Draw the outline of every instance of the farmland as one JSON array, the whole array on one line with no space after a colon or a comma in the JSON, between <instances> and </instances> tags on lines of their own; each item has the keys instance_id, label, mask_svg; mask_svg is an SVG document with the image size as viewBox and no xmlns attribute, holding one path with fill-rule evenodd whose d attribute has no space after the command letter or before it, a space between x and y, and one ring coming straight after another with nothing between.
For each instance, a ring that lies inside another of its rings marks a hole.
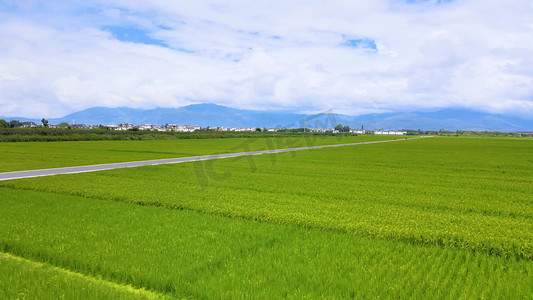
<instances>
[{"instance_id":1,"label":"farmland","mask_svg":"<svg viewBox=\"0 0 533 300\"><path fill-rule=\"evenodd\" d=\"M504 138L438 138L324 149L173 165L165 165L0 182L0 208L4 217L0 222L0 251L23 259L83 275L75 284L91 286L102 298L129 291L128 297L256 298L350 298L400 297L455 298L530 298L533 294L533 197L533 140ZM0 259L0 278L28 285L53 271L45 270L30 274L12 260ZM175 151L190 155L209 154L213 148L199 141ZM22 280L2 271L19 267ZM233 149L228 139L226 146L219 146L217 153ZM17 169L26 162L20 162L19 166L9 165L2 171ZM30 156L27 165L35 165L40 160ZM57 292L50 287L40 291L52 295ZM145 154L134 153L132 157L142 160ZM106 285L88 278L100 278ZM107 146L99 142L95 148Z\"/></svg>"},{"instance_id":2,"label":"farmland","mask_svg":"<svg viewBox=\"0 0 533 300\"><path fill-rule=\"evenodd\" d=\"M244 152L249 150L261 150L279 148L301 147L315 145L324 145L392 139L399 137L387 136L377 136L361 135L359 136L336 136L286 137L260 138L240 138L206 139L163 140L129 141L75 141L53 142L32 142L0 143L0 151L2 158L0 165L0 172L16 171L108 163L182 157L239 152Z\"/></svg>"},{"instance_id":3,"label":"farmland","mask_svg":"<svg viewBox=\"0 0 533 300\"><path fill-rule=\"evenodd\" d=\"M0 299L10 299L16 297L19 299L57 299L61 298L70 299L77 299L81 298L92 299L166 299L162 295L158 295L144 290L135 289L129 286L123 286L112 283L62 269L42 263L26 260L15 256L4 254L0 254Z\"/></svg>"}]
</instances>

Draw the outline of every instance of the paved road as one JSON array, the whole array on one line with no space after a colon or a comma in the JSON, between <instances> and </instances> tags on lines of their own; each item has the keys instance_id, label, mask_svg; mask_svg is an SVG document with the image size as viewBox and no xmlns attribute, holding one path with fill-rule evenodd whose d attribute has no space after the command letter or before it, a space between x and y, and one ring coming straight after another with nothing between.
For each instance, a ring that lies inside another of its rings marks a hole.
<instances>
[{"instance_id":1,"label":"paved road","mask_svg":"<svg viewBox=\"0 0 533 300\"><path fill-rule=\"evenodd\" d=\"M170 164L217 159L266 154L279 153L294 151L307 150L325 148L349 146L369 144L380 143L403 141L408 140L424 138L425 137L417 137L415 138L409 138L393 140L389 140L365 142L341 144L316 146L295 148L268 150L224 154L186 157L180 158L162 159L130 162L116 163L58 168L34 170L25 171L9 172L0 173L0 181L37 177L48 176L62 174L70 174L91 172L123 168L144 166L166 164Z\"/></svg>"}]
</instances>

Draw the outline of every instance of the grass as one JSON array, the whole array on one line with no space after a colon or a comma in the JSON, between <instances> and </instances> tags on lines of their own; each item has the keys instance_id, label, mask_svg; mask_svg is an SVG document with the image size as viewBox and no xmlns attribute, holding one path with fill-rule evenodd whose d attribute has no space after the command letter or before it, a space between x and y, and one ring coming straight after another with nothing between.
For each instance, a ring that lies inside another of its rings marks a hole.
<instances>
[{"instance_id":1,"label":"grass","mask_svg":"<svg viewBox=\"0 0 533 300\"><path fill-rule=\"evenodd\" d=\"M170 209L48 193L0 188L0 211L8 212L0 221L0 250L28 259L42 262L118 284L147 289L149 292L176 297L201 298L383 298L399 297L428 298L526 298L532 295L533 280L530 275L533 270L533 262L500 257L460 250L420 246L355 236L351 234L310 229L295 225L283 225ZM16 277L17 285L32 285L51 273L36 274L30 269L20 265L20 277ZM44 285L41 294L72 287L72 298L85 298L85 291L76 289L76 282L57 287L55 278L52 284ZM12 275L0 271L0 277L14 279ZM16 289L8 289L7 297L11 299ZM95 294L106 296L108 290L104 289ZM6 270L4 264L0 264L0 269Z\"/></svg>"},{"instance_id":2,"label":"grass","mask_svg":"<svg viewBox=\"0 0 533 300\"><path fill-rule=\"evenodd\" d=\"M86 174L63 175L0 183L1 186L79 196L197 211L283 224L294 224L309 227L346 232L358 235L417 244L462 249L521 259L533 260L533 208L531 204L533 189L533 163L531 159L533 140L432 138L428 139L317 150L205 162L190 164L168 165L116 170Z\"/></svg>"},{"instance_id":3,"label":"grass","mask_svg":"<svg viewBox=\"0 0 533 300\"><path fill-rule=\"evenodd\" d=\"M251 150L259 150L279 148L301 147L311 145L322 145L391 139L395 137L386 137L366 135L339 137L326 136L259 138L194 139L184 140L117 141L80 141L0 143L0 152L3 156L0 160L0 172L16 171L85 165L169 158L237 152L247 151L246 146Z\"/></svg>"}]
</instances>

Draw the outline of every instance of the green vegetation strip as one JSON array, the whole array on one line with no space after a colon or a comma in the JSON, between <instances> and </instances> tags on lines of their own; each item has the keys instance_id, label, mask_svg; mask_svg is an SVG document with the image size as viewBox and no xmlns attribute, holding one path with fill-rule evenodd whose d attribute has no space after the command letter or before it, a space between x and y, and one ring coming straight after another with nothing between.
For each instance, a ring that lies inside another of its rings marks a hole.
<instances>
[{"instance_id":1,"label":"green vegetation strip","mask_svg":"<svg viewBox=\"0 0 533 300\"><path fill-rule=\"evenodd\" d=\"M209 139L232 138L254 138L277 137L296 137L305 135L328 136L338 135L331 132L319 133L320 132L304 133L303 128L295 129L283 129L276 132L259 132L255 131L251 132L247 131L243 132L219 131L213 129L190 132L145 130L113 130L105 128L90 129L86 128L18 128L2 128L0 123L0 142L43 142L66 141L105 141L128 140L165 140L188 139ZM418 131L412 134L419 135ZM426 132L424 134L434 134Z\"/></svg>"},{"instance_id":2,"label":"green vegetation strip","mask_svg":"<svg viewBox=\"0 0 533 300\"><path fill-rule=\"evenodd\" d=\"M474 138L443 138L439 137L400 143L377 144L287 153L274 156L264 155L245 158L198 163L124 169L87 174L59 175L54 177L29 179L1 183L0 186L78 196L205 212L220 215L346 232L388 240L480 252L498 256L529 260L533 259L533 209L532 205L533 183L533 140Z\"/></svg>"},{"instance_id":3,"label":"green vegetation strip","mask_svg":"<svg viewBox=\"0 0 533 300\"><path fill-rule=\"evenodd\" d=\"M0 172L18 171L110 163L184 157L261 150L349 143L393 139L399 137L378 136L368 135L335 137L329 136L309 136L304 137L242 138L215 139L161 140L139 141L90 141L68 142L42 142L0 143Z\"/></svg>"},{"instance_id":4,"label":"green vegetation strip","mask_svg":"<svg viewBox=\"0 0 533 300\"><path fill-rule=\"evenodd\" d=\"M0 253L0 299L82 299L164 299L168 297L128 286L114 283L43 263L29 260L6 253Z\"/></svg>"},{"instance_id":5,"label":"green vegetation strip","mask_svg":"<svg viewBox=\"0 0 533 300\"><path fill-rule=\"evenodd\" d=\"M214 298L395 298L467 299L476 298L529 298L533 293L533 262L452 249L419 246L354 236L350 234L309 229L296 225L280 225L178 210L40 192L0 188L0 209L3 213L0 219L0 251L105 280L175 297ZM38 280L29 268L23 268L16 278L18 286L31 285ZM57 288L52 284L44 284L40 292L44 295ZM6 298L16 298L19 292L8 288ZM85 293L73 287L71 298L83 298L75 293ZM13 280L11 274L1 271L0 277ZM102 287L96 296L107 294L106 288Z\"/></svg>"}]
</instances>

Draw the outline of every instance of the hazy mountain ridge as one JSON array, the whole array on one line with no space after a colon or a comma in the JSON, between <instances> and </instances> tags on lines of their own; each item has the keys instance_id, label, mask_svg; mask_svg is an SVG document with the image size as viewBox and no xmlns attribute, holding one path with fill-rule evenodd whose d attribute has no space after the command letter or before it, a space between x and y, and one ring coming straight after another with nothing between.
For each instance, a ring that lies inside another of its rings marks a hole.
<instances>
[{"instance_id":1,"label":"hazy mountain ridge","mask_svg":"<svg viewBox=\"0 0 533 300\"><path fill-rule=\"evenodd\" d=\"M65 116L61 118L49 119L51 124L57 124L63 122L82 124L115 124L124 123L161 125L166 124L183 124L218 127L302 127L305 118L307 127L323 127L327 120L327 127L333 127L338 122L353 128L380 129L411 129L434 130L444 129L449 130L476 130L519 131L533 129L533 121L514 117L480 112L462 109L446 109L430 112L410 112L371 114L356 116L350 116L339 114L325 115L315 119L309 115L286 112L243 110L214 104L196 104L178 108L157 108L148 110L123 107L112 108L100 107L91 108ZM9 117L4 119L9 120L32 121L39 124L41 120L24 118Z\"/></svg>"}]
</instances>

